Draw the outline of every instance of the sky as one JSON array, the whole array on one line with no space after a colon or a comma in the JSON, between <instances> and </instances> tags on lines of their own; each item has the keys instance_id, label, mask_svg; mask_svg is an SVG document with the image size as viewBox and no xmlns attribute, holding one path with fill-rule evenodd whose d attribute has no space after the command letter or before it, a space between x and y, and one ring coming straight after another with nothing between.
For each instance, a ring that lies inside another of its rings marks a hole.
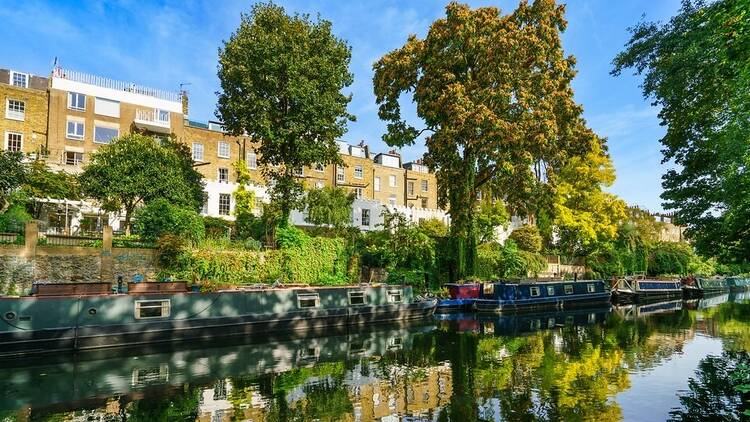
<instances>
[{"instance_id":1,"label":"sky","mask_svg":"<svg viewBox=\"0 0 750 422\"><path fill-rule=\"evenodd\" d=\"M66 68L162 89L178 90L183 83L189 94L191 120L215 120L216 93L219 89L217 63L219 47L239 25L241 12L248 12L253 2L246 0L110 1L28 0L19 2L0 1L0 39L0 67L47 76L51 70L55 59ZM619 77L610 76L612 60L630 38L627 29L641 20L666 21L678 11L680 0L572 0L565 2L568 28L562 35L565 52L576 56L578 73L573 83L576 101L582 105L588 125L600 136L608 138L609 149L617 172L617 180L610 190L631 204L654 211L661 211L661 177L667 168L662 164L659 140L665 132L657 117L658 110L642 97L639 78L627 72ZM343 140L354 143L364 140L376 153L390 149L380 140L386 126L379 120L372 88L372 64L384 54L403 45L410 33L423 37L434 20L444 16L447 1L403 0L334 1L328 0L277 0L287 11L317 15L332 22L334 34L348 42L352 49L351 69L355 82L346 92L353 94L349 110L358 120L350 124ZM496 6L507 14L517 6L517 0L470 1L471 6ZM425 152L423 141L400 150L406 162L418 158ZM412 108L407 117L413 122L419 122Z\"/></svg>"}]
</instances>

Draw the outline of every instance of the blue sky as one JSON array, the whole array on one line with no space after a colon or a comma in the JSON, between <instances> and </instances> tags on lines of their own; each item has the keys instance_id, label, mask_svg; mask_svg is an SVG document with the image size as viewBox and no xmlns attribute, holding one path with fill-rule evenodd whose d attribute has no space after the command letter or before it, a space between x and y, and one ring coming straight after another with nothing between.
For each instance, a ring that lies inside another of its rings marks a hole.
<instances>
[{"instance_id":1,"label":"blue sky","mask_svg":"<svg viewBox=\"0 0 750 422\"><path fill-rule=\"evenodd\" d=\"M238 25L240 13L249 10L252 2L247 0L163 1L156 2L125 0L107 2L39 1L28 0L3 4L0 8L0 37L6 41L0 44L0 66L44 75L48 74L56 56L63 67L164 89L179 90L179 83L189 83L191 120L214 119L216 92L219 86L216 74L218 47ZM574 81L576 100L583 105L588 123L601 136L607 137L618 177L611 190L627 201L655 211L661 210L661 176L666 168L661 163L659 139L664 131L657 119L657 110L642 98L638 79L629 74L616 78L609 75L612 60L628 39L627 27L636 23L644 13L648 20L666 20L678 10L679 0L572 0L567 3L568 30L563 34L564 49L577 57L579 74ZM445 1L375 1L290 0L277 2L291 12L318 14L332 22L335 34L349 42L352 48L353 97L349 110L359 119L350 125L344 139L353 143L364 139L376 152L388 149L380 139L385 127L378 119L371 83L373 62L385 53L402 45L411 32L423 37L432 21L444 14ZM473 6L494 5L509 13L518 0L493 1L469 1ZM407 160L418 158L425 151L422 143L401 150Z\"/></svg>"}]
</instances>

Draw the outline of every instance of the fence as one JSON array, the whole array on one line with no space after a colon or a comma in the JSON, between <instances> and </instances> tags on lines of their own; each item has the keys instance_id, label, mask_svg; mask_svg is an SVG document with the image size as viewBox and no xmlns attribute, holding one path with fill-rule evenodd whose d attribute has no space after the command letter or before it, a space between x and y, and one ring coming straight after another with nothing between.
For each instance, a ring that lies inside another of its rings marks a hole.
<instances>
[{"instance_id":1,"label":"fence","mask_svg":"<svg viewBox=\"0 0 750 422\"><path fill-rule=\"evenodd\" d=\"M41 244L60 246L94 246L101 247L103 239L102 237L78 236L73 236L53 234L45 234L45 236L38 239Z\"/></svg>"}]
</instances>

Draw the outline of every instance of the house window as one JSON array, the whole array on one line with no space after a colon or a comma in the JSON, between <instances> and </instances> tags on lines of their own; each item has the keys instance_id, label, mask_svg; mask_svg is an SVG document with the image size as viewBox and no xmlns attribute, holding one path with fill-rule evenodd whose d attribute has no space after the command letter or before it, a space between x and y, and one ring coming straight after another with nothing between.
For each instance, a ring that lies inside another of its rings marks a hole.
<instances>
[{"instance_id":1,"label":"house window","mask_svg":"<svg viewBox=\"0 0 750 422\"><path fill-rule=\"evenodd\" d=\"M67 151L65 153L65 164L67 165L71 165L76 166L82 163L83 161L83 153L79 152Z\"/></svg>"},{"instance_id":2,"label":"house window","mask_svg":"<svg viewBox=\"0 0 750 422\"><path fill-rule=\"evenodd\" d=\"M298 293L297 298L298 308L304 309L305 308L311 308L318 307L320 301L318 293Z\"/></svg>"},{"instance_id":3,"label":"house window","mask_svg":"<svg viewBox=\"0 0 750 422\"><path fill-rule=\"evenodd\" d=\"M203 144L199 143L193 143L192 146L192 159L195 161L203 161L204 157L204 148Z\"/></svg>"},{"instance_id":4,"label":"house window","mask_svg":"<svg viewBox=\"0 0 750 422\"><path fill-rule=\"evenodd\" d=\"M402 294L401 290L388 290L387 294L388 296L388 302L391 303L401 303L402 301Z\"/></svg>"},{"instance_id":5,"label":"house window","mask_svg":"<svg viewBox=\"0 0 750 422\"><path fill-rule=\"evenodd\" d=\"M375 177L374 180L374 191L379 192L380 190L381 180L380 182L380 177Z\"/></svg>"},{"instance_id":6,"label":"house window","mask_svg":"<svg viewBox=\"0 0 750 422\"><path fill-rule=\"evenodd\" d=\"M410 181L408 182L407 183L407 194L410 196L414 196L414 182Z\"/></svg>"},{"instance_id":7,"label":"house window","mask_svg":"<svg viewBox=\"0 0 750 422\"><path fill-rule=\"evenodd\" d=\"M427 180L422 180L421 183L421 191L423 192L427 192L428 190L429 185Z\"/></svg>"},{"instance_id":8,"label":"house window","mask_svg":"<svg viewBox=\"0 0 750 422\"><path fill-rule=\"evenodd\" d=\"M29 76L28 74L12 71L10 73L10 84L17 87L28 88L28 82Z\"/></svg>"},{"instance_id":9,"label":"house window","mask_svg":"<svg viewBox=\"0 0 750 422\"><path fill-rule=\"evenodd\" d=\"M116 118L120 118L120 103L117 101L96 97L94 99L94 114L101 115Z\"/></svg>"},{"instance_id":10,"label":"house window","mask_svg":"<svg viewBox=\"0 0 750 422\"><path fill-rule=\"evenodd\" d=\"M67 132L66 137L69 139L80 140L84 140L84 122L68 120L67 123Z\"/></svg>"},{"instance_id":11,"label":"house window","mask_svg":"<svg viewBox=\"0 0 750 422\"><path fill-rule=\"evenodd\" d=\"M257 156L255 152L250 152L246 153L246 160L247 168L250 169L257 169Z\"/></svg>"},{"instance_id":12,"label":"house window","mask_svg":"<svg viewBox=\"0 0 750 422\"><path fill-rule=\"evenodd\" d=\"M303 167L299 167L294 169L293 170L293 175L299 177L304 177L304 171Z\"/></svg>"},{"instance_id":13,"label":"house window","mask_svg":"<svg viewBox=\"0 0 750 422\"><path fill-rule=\"evenodd\" d=\"M358 199L362 199L363 197L363 188L362 188L356 187L358 188L354 188L355 197Z\"/></svg>"},{"instance_id":14,"label":"house window","mask_svg":"<svg viewBox=\"0 0 750 422\"><path fill-rule=\"evenodd\" d=\"M361 166L355 166L354 169L354 178L358 179L362 179L363 177L363 167Z\"/></svg>"},{"instance_id":15,"label":"house window","mask_svg":"<svg viewBox=\"0 0 750 422\"><path fill-rule=\"evenodd\" d=\"M25 118L25 103L24 101L8 99L6 103L6 112L5 116L7 119L23 121Z\"/></svg>"},{"instance_id":16,"label":"house window","mask_svg":"<svg viewBox=\"0 0 750 422\"><path fill-rule=\"evenodd\" d=\"M218 171L218 178L219 182L221 182L228 183L229 179L229 169L227 168L219 168Z\"/></svg>"},{"instance_id":17,"label":"house window","mask_svg":"<svg viewBox=\"0 0 750 422\"><path fill-rule=\"evenodd\" d=\"M94 135L94 142L102 144L109 144L113 138L118 137L119 133L118 129L107 127L95 126Z\"/></svg>"},{"instance_id":18,"label":"house window","mask_svg":"<svg viewBox=\"0 0 750 422\"><path fill-rule=\"evenodd\" d=\"M228 142L220 141L218 145L218 149L217 156L220 158L230 158L230 145Z\"/></svg>"},{"instance_id":19,"label":"house window","mask_svg":"<svg viewBox=\"0 0 750 422\"><path fill-rule=\"evenodd\" d=\"M564 286L564 293L567 294L573 294L573 286L568 284Z\"/></svg>"},{"instance_id":20,"label":"house window","mask_svg":"<svg viewBox=\"0 0 750 422\"><path fill-rule=\"evenodd\" d=\"M206 192L204 192L204 199L201 212L203 214L208 214L208 205L209 207L208 200L208 193Z\"/></svg>"},{"instance_id":21,"label":"house window","mask_svg":"<svg viewBox=\"0 0 750 422\"><path fill-rule=\"evenodd\" d=\"M135 319L164 318L170 316L171 306L171 300L168 299L164 300L143 300L135 301Z\"/></svg>"},{"instance_id":22,"label":"house window","mask_svg":"<svg viewBox=\"0 0 750 422\"><path fill-rule=\"evenodd\" d=\"M364 291L350 291L348 292L349 298L349 304L352 305L365 305L366 303L366 296Z\"/></svg>"},{"instance_id":23,"label":"house window","mask_svg":"<svg viewBox=\"0 0 750 422\"><path fill-rule=\"evenodd\" d=\"M549 296L553 296L555 295L555 291L554 286L547 286L547 295Z\"/></svg>"},{"instance_id":24,"label":"house window","mask_svg":"<svg viewBox=\"0 0 750 422\"><path fill-rule=\"evenodd\" d=\"M12 152L21 152L22 150L23 138L23 134L14 132L6 132L6 136L5 149Z\"/></svg>"},{"instance_id":25,"label":"house window","mask_svg":"<svg viewBox=\"0 0 750 422\"><path fill-rule=\"evenodd\" d=\"M361 212L361 222L362 226L370 226L370 210L368 209L362 209Z\"/></svg>"},{"instance_id":26,"label":"house window","mask_svg":"<svg viewBox=\"0 0 750 422\"><path fill-rule=\"evenodd\" d=\"M421 206L423 209L427 209L428 207L428 202L427 198L421 198Z\"/></svg>"},{"instance_id":27,"label":"house window","mask_svg":"<svg viewBox=\"0 0 750 422\"><path fill-rule=\"evenodd\" d=\"M596 289L595 284L587 284L587 287L588 293L595 293Z\"/></svg>"},{"instance_id":28,"label":"house window","mask_svg":"<svg viewBox=\"0 0 750 422\"><path fill-rule=\"evenodd\" d=\"M316 163L315 170L317 172L324 172L324 166L322 164L318 163L317 165Z\"/></svg>"},{"instance_id":29,"label":"house window","mask_svg":"<svg viewBox=\"0 0 750 422\"><path fill-rule=\"evenodd\" d=\"M170 118L169 111L159 109L155 109L155 117L157 122L159 122L169 124Z\"/></svg>"},{"instance_id":30,"label":"house window","mask_svg":"<svg viewBox=\"0 0 750 422\"><path fill-rule=\"evenodd\" d=\"M390 205L392 206L396 206L396 196L394 195L390 195L388 200Z\"/></svg>"},{"instance_id":31,"label":"house window","mask_svg":"<svg viewBox=\"0 0 750 422\"><path fill-rule=\"evenodd\" d=\"M225 194L221 193L223 194L219 194L219 215L229 215L230 213L230 207L231 195L229 194Z\"/></svg>"},{"instance_id":32,"label":"house window","mask_svg":"<svg viewBox=\"0 0 750 422\"><path fill-rule=\"evenodd\" d=\"M391 187L395 187L397 186L396 181L396 176L394 175L390 175L389 178L389 186Z\"/></svg>"},{"instance_id":33,"label":"house window","mask_svg":"<svg viewBox=\"0 0 750 422\"><path fill-rule=\"evenodd\" d=\"M530 295L531 297L535 297L540 295L540 292L539 287L533 286L531 287L530 288Z\"/></svg>"},{"instance_id":34,"label":"house window","mask_svg":"<svg viewBox=\"0 0 750 422\"><path fill-rule=\"evenodd\" d=\"M341 166L337 166L336 169L336 178L337 182L344 182L345 178L344 172L344 168Z\"/></svg>"},{"instance_id":35,"label":"house window","mask_svg":"<svg viewBox=\"0 0 750 422\"><path fill-rule=\"evenodd\" d=\"M86 95L74 92L68 92L68 108L73 110L84 111L86 102Z\"/></svg>"}]
</instances>

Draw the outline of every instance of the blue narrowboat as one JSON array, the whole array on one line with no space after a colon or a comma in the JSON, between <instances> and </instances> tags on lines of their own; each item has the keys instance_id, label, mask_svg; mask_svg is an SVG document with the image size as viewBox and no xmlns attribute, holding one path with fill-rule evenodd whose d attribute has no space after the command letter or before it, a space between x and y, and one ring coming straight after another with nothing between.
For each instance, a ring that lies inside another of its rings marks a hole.
<instances>
[{"instance_id":1,"label":"blue narrowboat","mask_svg":"<svg viewBox=\"0 0 750 422\"><path fill-rule=\"evenodd\" d=\"M727 282L729 290L735 292L740 292L750 290L750 278L732 277L728 277Z\"/></svg>"},{"instance_id":2,"label":"blue narrowboat","mask_svg":"<svg viewBox=\"0 0 750 422\"><path fill-rule=\"evenodd\" d=\"M689 277L683 280L683 286L684 296L688 298L699 298L705 295L714 295L728 292L730 290L729 279L720 277L708 278L701 278Z\"/></svg>"},{"instance_id":3,"label":"blue narrowboat","mask_svg":"<svg viewBox=\"0 0 750 422\"><path fill-rule=\"evenodd\" d=\"M619 279L614 282L612 288L612 297L615 302L637 302L654 299L667 298L681 298L683 294L682 284L680 280L670 280L648 279L642 276L628 277Z\"/></svg>"},{"instance_id":4,"label":"blue narrowboat","mask_svg":"<svg viewBox=\"0 0 750 422\"><path fill-rule=\"evenodd\" d=\"M581 281L542 282L530 282L510 283L502 282L486 284L480 293L480 298L476 300L474 306L477 311L498 313L509 312L517 312L548 309L559 309L581 307L601 306L610 302L610 291L602 280L583 280Z\"/></svg>"}]
</instances>

